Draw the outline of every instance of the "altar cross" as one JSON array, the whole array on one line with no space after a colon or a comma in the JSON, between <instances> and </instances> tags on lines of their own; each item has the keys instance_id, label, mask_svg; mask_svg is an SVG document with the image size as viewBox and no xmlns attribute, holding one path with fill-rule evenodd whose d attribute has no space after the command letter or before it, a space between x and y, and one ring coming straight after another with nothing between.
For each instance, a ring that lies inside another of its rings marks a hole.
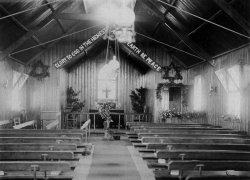
<instances>
[{"instance_id":1,"label":"altar cross","mask_svg":"<svg viewBox=\"0 0 250 180\"><path fill-rule=\"evenodd\" d=\"M111 90L106 87L104 90L101 91L104 92L107 99L110 91L111 93Z\"/></svg>"}]
</instances>

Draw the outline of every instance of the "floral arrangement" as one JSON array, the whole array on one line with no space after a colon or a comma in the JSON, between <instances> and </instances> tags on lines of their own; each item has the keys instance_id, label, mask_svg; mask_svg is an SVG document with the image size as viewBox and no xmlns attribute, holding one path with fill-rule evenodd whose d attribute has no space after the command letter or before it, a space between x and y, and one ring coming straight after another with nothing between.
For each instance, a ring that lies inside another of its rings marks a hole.
<instances>
[{"instance_id":1,"label":"floral arrangement","mask_svg":"<svg viewBox=\"0 0 250 180\"><path fill-rule=\"evenodd\" d=\"M98 109L99 114L100 114L102 119L109 119L110 118L110 114L111 104L109 103L104 103L102 104L97 107Z\"/></svg>"},{"instance_id":2,"label":"floral arrangement","mask_svg":"<svg viewBox=\"0 0 250 180\"><path fill-rule=\"evenodd\" d=\"M186 113L182 113L182 115L181 115L183 119L191 120L194 119L205 119L207 117L207 113L205 112L184 112Z\"/></svg>"},{"instance_id":3,"label":"floral arrangement","mask_svg":"<svg viewBox=\"0 0 250 180\"><path fill-rule=\"evenodd\" d=\"M181 118L181 113L176 111L175 109L171 110L166 110L161 112L160 115L161 120L163 120L163 121L167 119L168 118L173 118L174 117Z\"/></svg>"},{"instance_id":4,"label":"floral arrangement","mask_svg":"<svg viewBox=\"0 0 250 180\"><path fill-rule=\"evenodd\" d=\"M227 115L223 115L222 118L224 121L236 122L240 122L240 120L239 116L235 115L233 115L225 114Z\"/></svg>"}]
</instances>

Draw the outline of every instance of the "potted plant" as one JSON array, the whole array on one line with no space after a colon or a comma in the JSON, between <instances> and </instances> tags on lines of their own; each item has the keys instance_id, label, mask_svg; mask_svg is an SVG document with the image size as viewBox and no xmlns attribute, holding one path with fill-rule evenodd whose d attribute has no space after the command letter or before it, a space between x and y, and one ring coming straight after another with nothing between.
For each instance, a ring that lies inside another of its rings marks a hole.
<instances>
[{"instance_id":1,"label":"potted plant","mask_svg":"<svg viewBox=\"0 0 250 180\"><path fill-rule=\"evenodd\" d=\"M131 90L130 99L131 99L132 109L133 111L139 114L144 113L146 102L146 88L141 87L139 88L134 89L136 90Z\"/></svg>"},{"instance_id":2,"label":"potted plant","mask_svg":"<svg viewBox=\"0 0 250 180\"><path fill-rule=\"evenodd\" d=\"M81 91L77 92L71 87L68 87L66 92L67 94L67 102L66 113L73 113L80 112L82 111L84 106L85 106L85 101L81 101L78 97L78 96L80 92ZM68 115L67 119L70 120L70 123L69 122L66 124L73 124L72 125L72 127L76 127L78 123L76 123L80 120L77 118L81 117L75 114L68 114Z\"/></svg>"},{"instance_id":3,"label":"potted plant","mask_svg":"<svg viewBox=\"0 0 250 180\"><path fill-rule=\"evenodd\" d=\"M84 106L85 106L85 102L84 101L80 101L80 98L79 100L78 96L80 92L79 90L79 92L75 92L72 87L68 87L67 90L67 109L71 109L70 113L71 112L81 112Z\"/></svg>"}]
</instances>

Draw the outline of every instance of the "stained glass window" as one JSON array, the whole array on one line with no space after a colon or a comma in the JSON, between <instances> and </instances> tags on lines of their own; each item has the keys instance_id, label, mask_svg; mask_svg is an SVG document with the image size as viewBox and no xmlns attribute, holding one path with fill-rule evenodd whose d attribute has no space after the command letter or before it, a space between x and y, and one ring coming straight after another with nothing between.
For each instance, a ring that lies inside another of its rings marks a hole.
<instances>
[{"instance_id":1,"label":"stained glass window","mask_svg":"<svg viewBox=\"0 0 250 180\"><path fill-rule=\"evenodd\" d=\"M105 66L103 67L102 67L98 75L98 100L107 100L112 101L118 99L116 98L117 96L117 77L115 73L111 71Z\"/></svg>"}]
</instances>

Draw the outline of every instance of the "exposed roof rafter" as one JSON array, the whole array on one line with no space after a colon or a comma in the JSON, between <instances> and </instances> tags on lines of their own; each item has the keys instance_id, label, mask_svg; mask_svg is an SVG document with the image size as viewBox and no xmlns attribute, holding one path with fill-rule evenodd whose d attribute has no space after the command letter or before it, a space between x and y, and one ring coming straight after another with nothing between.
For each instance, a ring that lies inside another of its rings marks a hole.
<instances>
[{"instance_id":1,"label":"exposed roof rafter","mask_svg":"<svg viewBox=\"0 0 250 180\"><path fill-rule=\"evenodd\" d=\"M226 0L212 0L222 9L223 9L224 12L229 16L237 23L249 34L250 34L250 23L235 10L231 5L226 2L224 1Z\"/></svg>"},{"instance_id":2,"label":"exposed roof rafter","mask_svg":"<svg viewBox=\"0 0 250 180\"><path fill-rule=\"evenodd\" d=\"M166 22L166 18L165 18L164 14L162 14L160 10L153 10L152 6L153 4L155 8L156 7L163 6L160 4L155 4L157 3L151 0L146 0L142 2L147 6L151 6L150 7L149 9L155 12L162 22L163 24L164 22L164 27L165 27L178 37L181 40L194 52L202 58L208 62L213 58L202 48L197 44L194 42L184 34L181 32L177 32L170 27ZM150 3L151 5L148 4Z\"/></svg>"},{"instance_id":3,"label":"exposed roof rafter","mask_svg":"<svg viewBox=\"0 0 250 180\"><path fill-rule=\"evenodd\" d=\"M54 14L60 13L61 12L68 7L68 5L72 3L72 1L71 0L66 2L62 5L48 17L37 26L36 29L32 30L29 30L27 29L25 34L16 41L13 43L1 53L1 59L5 58L6 57L14 50L18 47L28 39L30 38L43 27L47 25L50 21L54 19ZM35 19L31 25L31 26L36 24ZM12 18L14 18L13 16ZM37 18L39 18L38 16Z\"/></svg>"},{"instance_id":4,"label":"exposed roof rafter","mask_svg":"<svg viewBox=\"0 0 250 180\"><path fill-rule=\"evenodd\" d=\"M54 41L54 42L48 45L47 48L41 51L31 58L26 64L27 65L29 65L31 63L41 55L47 51L48 49L53 47L57 42L58 41ZM64 33L63 34L62 36L69 33L73 32L80 24L81 23L76 23L76 24L72 26L69 30Z\"/></svg>"},{"instance_id":5,"label":"exposed roof rafter","mask_svg":"<svg viewBox=\"0 0 250 180\"><path fill-rule=\"evenodd\" d=\"M191 32L186 35L189 36L193 34L206 25L207 23L205 20L203 23L196 28L191 31ZM210 17L209 18L208 20L211 21L213 20L221 14L222 14L223 10L220 10L218 11ZM231 4L237 0L232 0L227 4ZM178 47L179 43L180 45L182 41L179 41L175 47Z\"/></svg>"},{"instance_id":6,"label":"exposed roof rafter","mask_svg":"<svg viewBox=\"0 0 250 180\"><path fill-rule=\"evenodd\" d=\"M81 14L73 13L59 13L61 14L57 14L57 18L59 19L68 20L73 20L88 21L100 21L100 19L99 19L93 14L87 14L79 13ZM141 21L139 22L146 21L147 21L144 16L140 15L137 14L136 17L135 21Z\"/></svg>"},{"instance_id":7,"label":"exposed roof rafter","mask_svg":"<svg viewBox=\"0 0 250 180\"><path fill-rule=\"evenodd\" d=\"M47 6L52 12L55 16L55 19L57 23L61 29L64 34L66 32L61 22L58 20L57 15L55 12L55 11L52 5L50 4L47 5ZM46 3L49 3L47 2L49 1L45 0Z\"/></svg>"},{"instance_id":8,"label":"exposed roof rafter","mask_svg":"<svg viewBox=\"0 0 250 180\"><path fill-rule=\"evenodd\" d=\"M169 53L170 57L171 57L175 60L183 67L186 69L187 67L182 61L171 53ZM144 33L145 35L150 36L145 30L140 27L137 27L140 31ZM164 46L160 44L158 45L161 47L168 52L170 51ZM154 37L154 34L151 36ZM161 23L157 23L160 24L161 26Z\"/></svg>"},{"instance_id":9,"label":"exposed roof rafter","mask_svg":"<svg viewBox=\"0 0 250 180\"><path fill-rule=\"evenodd\" d=\"M79 4L80 9L82 9L82 13L86 14L87 13L86 10L86 6L84 0L77 0L78 6Z\"/></svg>"}]
</instances>

